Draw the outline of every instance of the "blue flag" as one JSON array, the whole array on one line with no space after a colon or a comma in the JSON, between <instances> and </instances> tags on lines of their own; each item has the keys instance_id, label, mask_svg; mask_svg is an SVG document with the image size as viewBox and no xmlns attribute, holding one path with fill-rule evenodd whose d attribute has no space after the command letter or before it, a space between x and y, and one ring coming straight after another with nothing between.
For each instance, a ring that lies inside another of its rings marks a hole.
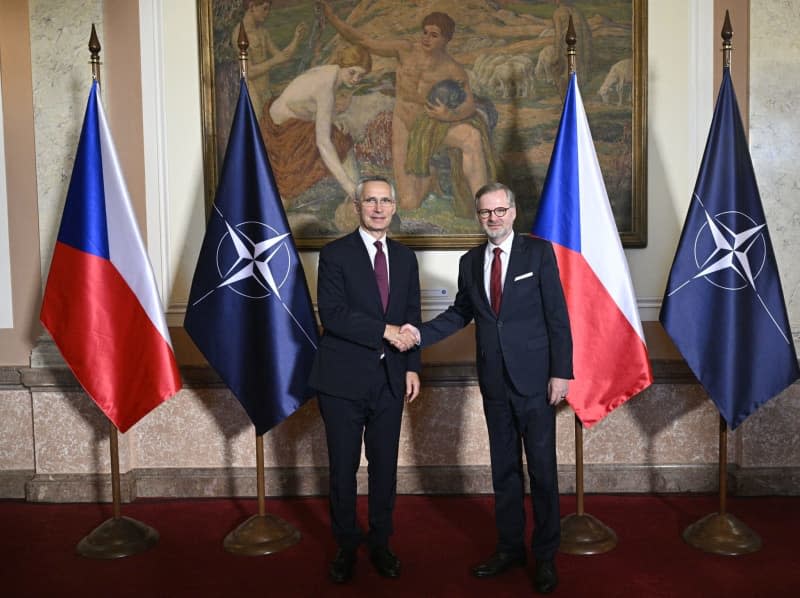
<instances>
[{"instance_id":1,"label":"blue flag","mask_svg":"<svg viewBox=\"0 0 800 598\"><path fill-rule=\"evenodd\" d=\"M318 331L304 272L274 180L246 84L243 79L216 195L193 279L184 325L191 338L243 406L255 426L257 435L261 435L290 415L313 394L307 384L318 341Z\"/></svg>"},{"instance_id":2,"label":"blue flag","mask_svg":"<svg viewBox=\"0 0 800 598\"><path fill-rule=\"evenodd\" d=\"M723 78L700 170L670 274L660 314L662 324L730 427L734 429L759 407L797 380L800 375L775 258L735 95L728 68L723 70Z\"/></svg>"}]
</instances>

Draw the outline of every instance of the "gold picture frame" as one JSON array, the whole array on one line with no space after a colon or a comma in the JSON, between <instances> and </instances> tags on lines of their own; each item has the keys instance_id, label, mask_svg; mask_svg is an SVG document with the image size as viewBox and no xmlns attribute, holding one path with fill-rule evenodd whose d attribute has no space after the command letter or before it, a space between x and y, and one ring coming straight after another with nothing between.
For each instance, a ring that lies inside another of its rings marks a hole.
<instances>
[{"instance_id":1,"label":"gold picture frame","mask_svg":"<svg viewBox=\"0 0 800 598\"><path fill-rule=\"evenodd\" d=\"M434 9L452 16L456 29L445 49L464 72L475 99L476 113L486 124L483 149L484 169L488 174L490 157L494 162L495 178L511 186L517 197L518 214L515 226L519 232L530 232L562 109L563 78L558 75L558 10L574 13L578 24L578 81L623 246L644 247L647 243L647 27L646 0L551 1L471 2L468 9L461 0L441 0ZM239 67L234 35L242 21L250 39L250 74L258 63L264 64L261 84L249 75L251 98L259 118L267 120L271 98L277 98L293 80L316 66L333 63L344 47L355 45L336 29L320 3L310 0L272 0L265 20L246 18L243 0L198 0L204 169L207 206L213 201L238 89ZM445 143L430 150L428 187L419 205L403 198L391 236L416 249L465 249L485 238L463 197L473 183L466 170L452 167L464 157ZM340 164L364 174L382 174L396 181L391 144L398 61L372 50L372 69L359 83L337 91L333 125L350 137L350 146ZM283 185L273 166L297 247L315 250L354 227L344 187L328 170L312 184L295 176ZM368 40L401 40L411 48L420 42L423 16L415 5L399 0L330 0L325 3L340 22ZM429 155L409 142L407 151L425 162ZM316 152L312 126L303 155ZM264 138L269 151L278 146L268 131ZM593 44L588 51L583 47L580 33ZM425 145L425 137L415 136L418 146Z\"/></svg>"}]
</instances>

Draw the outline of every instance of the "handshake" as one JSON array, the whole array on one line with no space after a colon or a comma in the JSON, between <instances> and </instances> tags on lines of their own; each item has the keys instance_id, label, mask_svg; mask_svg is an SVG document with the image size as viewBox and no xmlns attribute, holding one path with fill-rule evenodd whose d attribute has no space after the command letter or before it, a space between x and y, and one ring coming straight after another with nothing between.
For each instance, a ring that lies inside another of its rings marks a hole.
<instances>
[{"instance_id":1,"label":"handshake","mask_svg":"<svg viewBox=\"0 0 800 598\"><path fill-rule=\"evenodd\" d=\"M421 336L419 330L411 324L406 323L402 326L388 324L386 325L383 338L389 342L400 351L408 351L421 343Z\"/></svg>"}]
</instances>

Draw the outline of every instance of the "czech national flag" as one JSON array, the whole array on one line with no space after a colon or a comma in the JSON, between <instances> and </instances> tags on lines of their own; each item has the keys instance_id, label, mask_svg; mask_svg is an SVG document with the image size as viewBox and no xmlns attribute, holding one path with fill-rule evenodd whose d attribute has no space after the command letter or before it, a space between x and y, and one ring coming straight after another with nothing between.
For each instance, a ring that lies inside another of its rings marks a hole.
<instances>
[{"instance_id":1,"label":"czech national flag","mask_svg":"<svg viewBox=\"0 0 800 598\"><path fill-rule=\"evenodd\" d=\"M65 205L48 277L40 318L83 388L121 432L125 432L141 418L181 388L181 382L154 277L137 225L95 81L92 85Z\"/></svg>"},{"instance_id":2,"label":"czech national flag","mask_svg":"<svg viewBox=\"0 0 800 598\"><path fill-rule=\"evenodd\" d=\"M603 180L574 72L570 79L559 128L532 233L552 241L568 306L573 338L575 380L571 383L567 399L587 429L652 383L652 372L628 268Z\"/></svg>"}]
</instances>

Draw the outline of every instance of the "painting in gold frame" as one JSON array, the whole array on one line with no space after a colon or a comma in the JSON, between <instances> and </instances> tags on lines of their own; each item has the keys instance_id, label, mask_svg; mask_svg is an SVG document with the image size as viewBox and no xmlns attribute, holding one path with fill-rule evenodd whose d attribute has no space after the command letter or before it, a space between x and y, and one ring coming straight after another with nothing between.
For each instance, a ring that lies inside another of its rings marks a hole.
<instances>
[{"instance_id":1,"label":"painting in gold frame","mask_svg":"<svg viewBox=\"0 0 800 598\"><path fill-rule=\"evenodd\" d=\"M236 100L240 70L236 42L241 22L249 36L248 84L290 225L299 249L317 249L356 226L350 196L358 176L382 175L398 185L398 215L391 228L392 236L416 249L464 249L483 239L470 198L477 184L492 178L508 184L516 193L518 212L515 229L530 232L560 119L566 75L563 56L564 16L572 14L578 34L578 80L617 226L625 247L641 247L647 244L646 162L647 0L469 0L438 0L421 4L402 0L198 0L200 40L204 162L207 205L213 200ZM428 66L431 32L447 35L447 20L422 20L432 12L445 13L455 25L451 39L434 40L449 67ZM315 87L336 64L341 72L321 99ZM456 114L469 103L468 116L442 124L424 103L446 114ZM347 69L367 71L345 81ZM425 80L446 75L438 86ZM364 47L369 55L369 69L364 68Z\"/></svg>"}]
</instances>

